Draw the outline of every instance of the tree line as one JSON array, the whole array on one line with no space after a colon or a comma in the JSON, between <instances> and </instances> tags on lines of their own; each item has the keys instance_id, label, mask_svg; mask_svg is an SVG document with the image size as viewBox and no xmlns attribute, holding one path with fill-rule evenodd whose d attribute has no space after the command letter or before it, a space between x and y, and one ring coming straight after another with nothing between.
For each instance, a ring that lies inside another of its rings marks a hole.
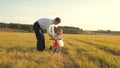
<instances>
[{"instance_id":1,"label":"tree line","mask_svg":"<svg viewBox=\"0 0 120 68\"><path fill-rule=\"evenodd\" d=\"M0 28L5 28L16 29L23 30L29 32L33 32L33 25L29 24L25 24L13 23L0 23ZM63 26L57 26L59 27L55 27L55 32L56 32L58 28L62 28L64 33L67 34L78 34L83 33L83 29L81 27L81 29L77 27L73 27ZM45 30L44 32L46 32Z\"/></svg>"}]
</instances>

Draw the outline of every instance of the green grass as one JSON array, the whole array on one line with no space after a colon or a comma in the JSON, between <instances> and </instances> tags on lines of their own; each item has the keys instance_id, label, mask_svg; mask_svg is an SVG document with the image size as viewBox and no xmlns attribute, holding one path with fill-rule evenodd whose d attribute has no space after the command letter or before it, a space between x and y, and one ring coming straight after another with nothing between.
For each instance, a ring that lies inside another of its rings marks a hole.
<instances>
[{"instance_id":1,"label":"green grass","mask_svg":"<svg viewBox=\"0 0 120 68\"><path fill-rule=\"evenodd\" d=\"M49 46L52 45L53 41L48 39L50 39L50 37L46 34L45 33L46 43L46 49L42 52L36 51L36 38L34 34L35 33L31 33L9 32L0 32L0 68L120 68L120 36L104 35L85 35L65 34L64 37L64 41L65 45L62 49L61 53L57 53L55 57L53 52L49 50Z\"/></svg>"}]
</instances>

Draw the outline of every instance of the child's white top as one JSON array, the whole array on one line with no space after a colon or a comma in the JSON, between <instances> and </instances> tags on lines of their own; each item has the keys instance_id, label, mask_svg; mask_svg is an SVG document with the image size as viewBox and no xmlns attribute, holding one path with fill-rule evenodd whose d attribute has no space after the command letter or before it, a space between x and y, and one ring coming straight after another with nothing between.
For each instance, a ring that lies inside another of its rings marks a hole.
<instances>
[{"instance_id":1,"label":"child's white top","mask_svg":"<svg viewBox=\"0 0 120 68\"><path fill-rule=\"evenodd\" d=\"M61 35L57 35L56 38L56 40L62 40Z\"/></svg>"},{"instance_id":2,"label":"child's white top","mask_svg":"<svg viewBox=\"0 0 120 68\"><path fill-rule=\"evenodd\" d=\"M63 38L62 40L61 35L57 35L56 38L56 39L59 43L59 44L62 48L64 45Z\"/></svg>"}]
</instances>

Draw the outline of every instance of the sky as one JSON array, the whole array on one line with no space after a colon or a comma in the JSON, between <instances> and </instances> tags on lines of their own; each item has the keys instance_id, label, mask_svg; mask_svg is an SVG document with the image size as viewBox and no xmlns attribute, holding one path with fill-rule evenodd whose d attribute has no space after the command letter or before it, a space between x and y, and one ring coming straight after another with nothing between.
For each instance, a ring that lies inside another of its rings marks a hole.
<instances>
[{"instance_id":1,"label":"sky","mask_svg":"<svg viewBox=\"0 0 120 68\"><path fill-rule=\"evenodd\" d=\"M56 17L60 17L62 20L61 24L58 25L61 26L70 26L82 28L84 30L107 30L120 31L120 0L0 0L0 22L13 23L29 24L33 24L34 22L40 18L49 18L54 19Z\"/></svg>"}]
</instances>

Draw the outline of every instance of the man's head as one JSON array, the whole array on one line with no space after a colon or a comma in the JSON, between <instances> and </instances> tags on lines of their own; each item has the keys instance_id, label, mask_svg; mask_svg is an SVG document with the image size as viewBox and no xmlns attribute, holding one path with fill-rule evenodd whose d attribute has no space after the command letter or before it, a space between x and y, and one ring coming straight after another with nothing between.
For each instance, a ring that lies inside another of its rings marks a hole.
<instances>
[{"instance_id":1,"label":"man's head","mask_svg":"<svg viewBox=\"0 0 120 68\"><path fill-rule=\"evenodd\" d=\"M61 23L61 19L58 17L57 16L54 20L54 24L56 25L60 23Z\"/></svg>"}]
</instances>

